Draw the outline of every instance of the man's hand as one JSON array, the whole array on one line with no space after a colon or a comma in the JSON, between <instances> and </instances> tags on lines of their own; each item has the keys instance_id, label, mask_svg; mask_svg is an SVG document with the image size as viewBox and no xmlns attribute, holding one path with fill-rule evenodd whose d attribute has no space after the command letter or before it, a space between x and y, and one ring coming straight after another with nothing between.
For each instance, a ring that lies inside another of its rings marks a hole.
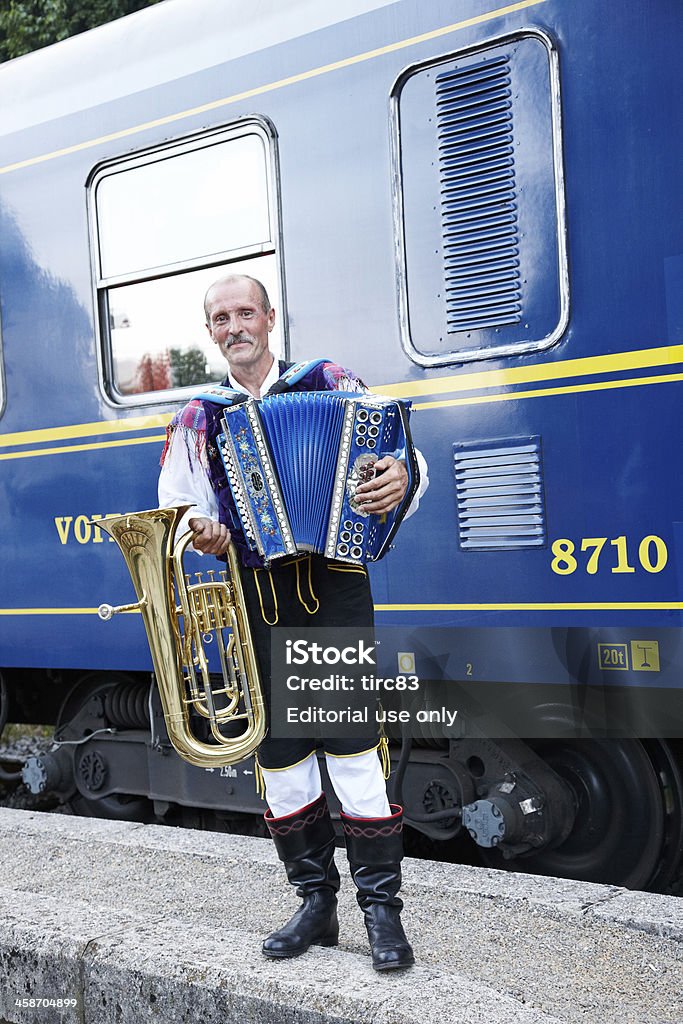
<instances>
[{"instance_id":1,"label":"man's hand","mask_svg":"<svg viewBox=\"0 0 683 1024\"><path fill-rule=\"evenodd\" d=\"M356 491L356 500L362 504L364 511L374 514L380 514L388 512L397 507L403 498L408 486L408 475L404 462L396 460L393 456L386 456L374 463L375 477L369 482L359 485Z\"/></svg>"},{"instance_id":2,"label":"man's hand","mask_svg":"<svg viewBox=\"0 0 683 1024\"><path fill-rule=\"evenodd\" d=\"M197 517L189 520L188 524L193 533L193 545L196 550L206 554L220 555L225 553L231 540L231 534L225 525L209 518Z\"/></svg>"}]
</instances>

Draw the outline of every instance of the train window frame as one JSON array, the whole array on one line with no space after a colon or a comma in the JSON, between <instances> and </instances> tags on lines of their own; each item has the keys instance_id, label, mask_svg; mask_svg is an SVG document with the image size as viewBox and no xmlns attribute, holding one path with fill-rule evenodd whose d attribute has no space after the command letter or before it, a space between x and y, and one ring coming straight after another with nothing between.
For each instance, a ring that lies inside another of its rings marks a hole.
<instances>
[{"instance_id":1,"label":"train window frame","mask_svg":"<svg viewBox=\"0 0 683 1024\"><path fill-rule=\"evenodd\" d=\"M198 391L199 383L125 395L117 388L109 311L109 290L117 286L172 279L193 272L212 269L226 273L234 266L237 272L249 273L249 262L265 256L273 257L278 292L276 301L281 338L281 357L286 359L289 348L288 324L281 238L281 208L279 200L279 167L275 128L266 117L251 115L211 129L190 134L102 161L91 170L86 182L87 206L90 241L91 272L99 389L104 401L113 408L165 405L186 400ZM100 221L97 203L97 187L108 176L142 167L243 137L249 135L256 135L264 145L267 212L270 238L249 245L118 275L108 278L102 274Z\"/></svg>"},{"instance_id":2,"label":"train window frame","mask_svg":"<svg viewBox=\"0 0 683 1024\"><path fill-rule=\"evenodd\" d=\"M565 184L563 157L560 76L558 48L548 32L535 28L525 28L514 32L491 37L472 45L412 64L403 69L396 78L389 94L389 108L394 238L395 250L398 324L402 348L411 362L426 368L516 356L547 350L557 343L566 332L570 317L570 302ZM557 245L558 304L557 323L548 334L540 338L531 337L497 345L481 345L444 352L423 352L414 343L411 327L407 245L406 241L400 98L406 82L416 74L501 46L515 43L525 39L535 39L543 45L547 53L549 84L549 109L551 126L552 164L555 183L555 228Z\"/></svg>"}]
</instances>

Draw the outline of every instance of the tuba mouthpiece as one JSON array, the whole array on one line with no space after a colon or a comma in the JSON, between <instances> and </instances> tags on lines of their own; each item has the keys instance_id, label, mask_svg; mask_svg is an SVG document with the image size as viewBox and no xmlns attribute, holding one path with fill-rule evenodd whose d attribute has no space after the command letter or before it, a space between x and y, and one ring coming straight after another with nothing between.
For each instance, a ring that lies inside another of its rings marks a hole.
<instances>
[{"instance_id":1,"label":"tuba mouthpiece","mask_svg":"<svg viewBox=\"0 0 683 1024\"><path fill-rule=\"evenodd\" d=\"M140 601L129 604L118 606L112 606L106 603L101 604L98 608L98 617L103 621L109 621L114 615L125 612L139 611L148 604L144 596Z\"/></svg>"}]
</instances>

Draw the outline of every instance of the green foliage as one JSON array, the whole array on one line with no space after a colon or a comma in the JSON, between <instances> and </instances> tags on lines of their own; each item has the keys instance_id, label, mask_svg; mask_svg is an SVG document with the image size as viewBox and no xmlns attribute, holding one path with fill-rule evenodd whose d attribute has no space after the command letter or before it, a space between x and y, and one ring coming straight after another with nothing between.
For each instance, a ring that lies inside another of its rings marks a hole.
<instances>
[{"instance_id":1,"label":"green foliage","mask_svg":"<svg viewBox=\"0 0 683 1024\"><path fill-rule=\"evenodd\" d=\"M160 1L158 0L4 0L0 9L0 61L4 61L64 39L68 37L142 9Z\"/></svg>"},{"instance_id":2,"label":"green foliage","mask_svg":"<svg viewBox=\"0 0 683 1024\"><path fill-rule=\"evenodd\" d=\"M201 384L210 382L214 377L207 371L206 356L198 347L193 347L186 350L181 350L177 348L170 348L169 354L173 386L177 387L190 386L194 384Z\"/></svg>"}]
</instances>

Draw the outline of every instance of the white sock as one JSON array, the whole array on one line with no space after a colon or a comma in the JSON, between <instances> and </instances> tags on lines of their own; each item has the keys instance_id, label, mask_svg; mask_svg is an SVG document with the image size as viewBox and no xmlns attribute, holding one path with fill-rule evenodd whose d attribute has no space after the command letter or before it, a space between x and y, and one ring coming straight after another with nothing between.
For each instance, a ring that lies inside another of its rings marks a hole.
<instances>
[{"instance_id":1,"label":"white sock","mask_svg":"<svg viewBox=\"0 0 683 1024\"><path fill-rule=\"evenodd\" d=\"M334 756L326 753L326 765L335 792L341 804L344 813L354 817L369 818L382 818L389 817L391 812L386 792L386 784L376 748L362 753L348 756Z\"/></svg>"},{"instance_id":2,"label":"white sock","mask_svg":"<svg viewBox=\"0 0 683 1024\"><path fill-rule=\"evenodd\" d=\"M313 751L304 761L284 769L268 769L261 767L266 789L266 800L273 816L276 818L291 814L313 802L321 794L322 786L317 756Z\"/></svg>"}]
</instances>

